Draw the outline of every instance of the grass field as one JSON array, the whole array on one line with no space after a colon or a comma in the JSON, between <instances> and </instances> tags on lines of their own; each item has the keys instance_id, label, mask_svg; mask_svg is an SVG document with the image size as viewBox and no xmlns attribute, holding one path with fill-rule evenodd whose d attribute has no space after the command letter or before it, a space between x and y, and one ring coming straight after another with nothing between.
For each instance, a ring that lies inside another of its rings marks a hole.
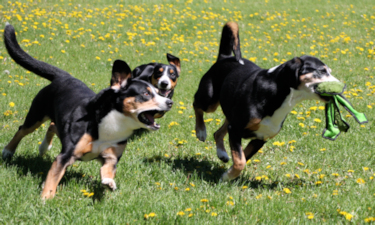
<instances>
[{"instance_id":1,"label":"grass field","mask_svg":"<svg viewBox=\"0 0 375 225\"><path fill-rule=\"evenodd\" d=\"M182 60L182 73L173 99L175 103L172 110L158 121L162 126L160 131L133 136L118 166L116 180L119 189L113 193L100 187L99 162L77 162L68 169L59 186L57 196L52 200L44 202L40 200L41 186L54 159L60 151L60 144L56 137L53 148L43 157L38 157L38 147L48 126L43 126L23 140L12 160L7 162L0 159L0 224L138 224L142 223L179 224L277 224L318 223L337 224L375 222L375 157L374 153L375 63L375 6L373 0L350 1L266 0L244 1L216 0L154 0L121 0L93 1L63 0L23 0L19 1L1 1L0 6L0 24L10 23L16 28L18 40L26 51L33 56L65 70L80 79L97 92L109 85L112 62L116 59L125 60L132 68L153 61L167 63L165 54L169 52ZM200 79L216 59L222 26L230 20L239 22L242 55L264 68L269 68L305 53L318 57L334 70L331 74L347 84L345 95L358 111L366 113L369 124L360 125L344 111L351 128L332 142L320 137L325 125L324 104L311 100L296 106L286 120L280 134L268 142L248 163L240 178L231 182L219 183L220 176L232 163L225 164L217 159L215 145L212 135L224 118L221 111L206 115L208 138L204 143L197 140L194 133L193 97ZM12 61L1 42L0 49L0 149L4 147L22 124L33 97L48 82L20 67Z\"/></svg>"}]
</instances>

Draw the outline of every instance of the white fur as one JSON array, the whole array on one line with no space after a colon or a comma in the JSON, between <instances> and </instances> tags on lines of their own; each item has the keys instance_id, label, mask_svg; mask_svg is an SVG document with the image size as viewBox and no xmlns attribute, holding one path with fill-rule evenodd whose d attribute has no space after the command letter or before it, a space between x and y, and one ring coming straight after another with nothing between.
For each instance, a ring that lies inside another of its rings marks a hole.
<instances>
[{"instance_id":1,"label":"white fur","mask_svg":"<svg viewBox=\"0 0 375 225\"><path fill-rule=\"evenodd\" d=\"M142 123L130 116L126 116L122 113L116 110L112 110L104 117L98 127L99 133L99 141L110 142L117 142L122 141L128 138L132 134L134 130L142 127L144 123Z\"/></svg>"},{"instance_id":2,"label":"white fur","mask_svg":"<svg viewBox=\"0 0 375 225\"><path fill-rule=\"evenodd\" d=\"M221 177L220 180L222 182L228 181L231 180L228 174L229 169L228 171L224 172Z\"/></svg>"},{"instance_id":3,"label":"white fur","mask_svg":"<svg viewBox=\"0 0 375 225\"><path fill-rule=\"evenodd\" d=\"M268 69L267 73L271 73L275 71L281 64L276 66L275 66L269 69Z\"/></svg>"},{"instance_id":4,"label":"white fur","mask_svg":"<svg viewBox=\"0 0 375 225\"><path fill-rule=\"evenodd\" d=\"M116 184L114 180L110 178L103 178L101 182L102 184L107 186L113 191L117 189Z\"/></svg>"},{"instance_id":5,"label":"white fur","mask_svg":"<svg viewBox=\"0 0 375 225\"><path fill-rule=\"evenodd\" d=\"M269 115L261 120L260 126L258 130L254 132L258 139L266 140L276 135L280 131L282 123L285 119L287 115L297 103L307 99L311 99L317 95L313 93L309 93L304 90L297 90L290 88L291 91L282 104L274 113L271 117Z\"/></svg>"},{"instance_id":6,"label":"white fur","mask_svg":"<svg viewBox=\"0 0 375 225\"><path fill-rule=\"evenodd\" d=\"M39 155L42 156L49 150L52 148L52 144L51 146L48 142L47 144L46 138L47 137L45 137L41 144L39 146Z\"/></svg>"},{"instance_id":7,"label":"white fur","mask_svg":"<svg viewBox=\"0 0 375 225\"><path fill-rule=\"evenodd\" d=\"M240 58L238 62L242 65L244 65L244 61L241 59Z\"/></svg>"},{"instance_id":8,"label":"white fur","mask_svg":"<svg viewBox=\"0 0 375 225\"><path fill-rule=\"evenodd\" d=\"M11 157L15 154L13 152L5 148L4 148L2 152L2 158L4 159L8 159L13 158Z\"/></svg>"},{"instance_id":9,"label":"white fur","mask_svg":"<svg viewBox=\"0 0 375 225\"><path fill-rule=\"evenodd\" d=\"M136 120L131 117L126 116L116 110L113 110L107 114L102 120L98 127L99 139L92 142L92 151L84 155L80 160L87 161L94 159L106 149L112 146L116 146L118 142L123 141L127 139L132 135L134 130L144 127L144 124Z\"/></svg>"}]
</instances>

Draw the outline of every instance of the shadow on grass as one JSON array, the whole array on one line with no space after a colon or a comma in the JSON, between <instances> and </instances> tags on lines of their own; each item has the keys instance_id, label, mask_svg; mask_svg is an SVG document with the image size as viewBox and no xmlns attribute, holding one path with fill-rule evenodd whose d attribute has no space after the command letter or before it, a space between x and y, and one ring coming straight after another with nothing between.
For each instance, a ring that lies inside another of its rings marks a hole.
<instances>
[{"instance_id":1,"label":"shadow on grass","mask_svg":"<svg viewBox=\"0 0 375 225\"><path fill-rule=\"evenodd\" d=\"M10 160L3 161L6 168L16 168L18 176L26 176L29 174L36 177L41 178L42 182L38 185L42 188L43 183L46 179L49 170L54 160L54 159L49 156L43 157L37 156L24 155L20 156L15 156ZM91 176L83 177L84 174L74 170L68 168L66 172L60 182L59 185L67 183L74 180L78 183L83 184L87 184L91 186L94 191L94 195L92 196L93 202L102 200L104 196L105 189L98 180L93 180Z\"/></svg>"},{"instance_id":2,"label":"shadow on grass","mask_svg":"<svg viewBox=\"0 0 375 225\"><path fill-rule=\"evenodd\" d=\"M216 162L210 161L205 160L198 156L178 158L171 159L160 156L155 156L146 159L142 162L147 163L158 163L162 161L167 164L171 166L173 170L179 170L184 172L187 177L191 177L195 174L200 178L205 181L209 184L213 186L220 182L221 175L227 170L223 165ZM305 183L303 179L291 180L287 182L283 182L276 180L272 181L269 179L257 179L253 176L245 175L242 174L241 176L233 180L228 182L230 185L240 187L246 186L252 189L265 189L272 190L276 189L280 185L283 187L295 187Z\"/></svg>"}]
</instances>

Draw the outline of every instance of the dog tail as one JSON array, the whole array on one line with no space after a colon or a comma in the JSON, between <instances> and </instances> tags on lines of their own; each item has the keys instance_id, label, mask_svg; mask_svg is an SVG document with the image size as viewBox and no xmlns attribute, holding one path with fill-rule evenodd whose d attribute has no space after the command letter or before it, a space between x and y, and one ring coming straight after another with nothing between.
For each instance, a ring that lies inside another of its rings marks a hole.
<instances>
[{"instance_id":1,"label":"dog tail","mask_svg":"<svg viewBox=\"0 0 375 225\"><path fill-rule=\"evenodd\" d=\"M7 50L12 59L18 64L28 70L42 77L52 81L59 76L70 76L70 74L65 71L44 62L38 60L32 57L23 50L19 45L16 38L15 31L14 27L7 22L4 31L4 42Z\"/></svg>"},{"instance_id":2,"label":"dog tail","mask_svg":"<svg viewBox=\"0 0 375 225\"><path fill-rule=\"evenodd\" d=\"M231 57L233 51L235 57L238 62L243 63L241 53L240 47L239 30L238 24L235 22L227 22L224 26L222 31L222 35L220 45L218 59L218 61L224 58Z\"/></svg>"}]
</instances>

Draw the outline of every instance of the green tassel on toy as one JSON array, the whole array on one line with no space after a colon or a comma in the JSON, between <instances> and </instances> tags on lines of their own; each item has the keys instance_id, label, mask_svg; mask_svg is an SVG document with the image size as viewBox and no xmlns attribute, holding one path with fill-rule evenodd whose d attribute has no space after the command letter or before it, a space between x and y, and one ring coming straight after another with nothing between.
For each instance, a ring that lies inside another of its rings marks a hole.
<instances>
[{"instance_id":1,"label":"green tassel on toy","mask_svg":"<svg viewBox=\"0 0 375 225\"><path fill-rule=\"evenodd\" d=\"M328 103L327 102L325 107L326 115L326 127L322 133L322 137L330 140L334 140L340 135L341 131L346 132L350 127L340 112L339 105L341 105L355 118L358 123L362 124L368 122L366 117L364 113L360 113L354 109L350 103L342 94L345 88L345 84L338 82L332 81L334 82L324 82L317 85L315 89L316 93L322 96L329 97L330 99Z\"/></svg>"}]
</instances>

